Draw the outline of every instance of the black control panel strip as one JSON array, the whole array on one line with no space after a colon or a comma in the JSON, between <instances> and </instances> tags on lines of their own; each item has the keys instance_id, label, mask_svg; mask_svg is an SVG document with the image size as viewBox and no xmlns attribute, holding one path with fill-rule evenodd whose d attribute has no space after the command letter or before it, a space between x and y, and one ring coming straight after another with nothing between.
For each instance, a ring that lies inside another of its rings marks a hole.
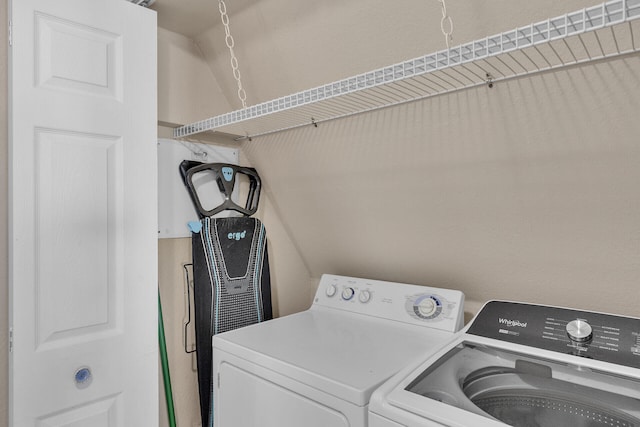
<instances>
[{"instance_id":1,"label":"black control panel strip","mask_svg":"<svg viewBox=\"0 0 640 427\"><path fill-rule=\"evenodd\" d=\"M571 309L501 301L491 301L485 305L468 330L470 334L557 352L579 356L640 369L640 319Z\"/></svg>"}]
</instances>

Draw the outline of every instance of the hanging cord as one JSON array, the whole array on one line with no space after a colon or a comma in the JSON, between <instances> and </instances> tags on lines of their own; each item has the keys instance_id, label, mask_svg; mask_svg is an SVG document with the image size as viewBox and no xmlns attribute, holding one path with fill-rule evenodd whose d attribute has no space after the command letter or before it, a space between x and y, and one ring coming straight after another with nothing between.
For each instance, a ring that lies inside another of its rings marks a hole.
<instances>
[{"instance_id":1,"label":"hanging cord","mask_svg":"<svg viewBox=\"0 0 640 427\"><path fill-rule=\"evenodd\" d=\"M226 44L229 49L231 57L231 63L233 74L238 86L238 96L242 104L242 108L246 108L246 93L242 86L241 77L239 69L237 57L235 56L234 49L234 40L230 32L229 19L226 8L226 4L223 0L219 0L219 8L221 19L225 29L225 40Z\"/></svg>"},{"instance_id":2,"label":"hanging cord","mask_svg":"<svg viewBox=\"0 0 640 427\"><path fill-rule=\"evenodd\" d=\"M444 35L447 48L448 50L450 47L450 43L452 40L453 26L453 22L451 17L447 13L446 7L445 0L437 0L441 5L442 14L442 18L440 24L442 33ZM448 30L444 28L448 22Z\"/></svg>"}]
</instances>

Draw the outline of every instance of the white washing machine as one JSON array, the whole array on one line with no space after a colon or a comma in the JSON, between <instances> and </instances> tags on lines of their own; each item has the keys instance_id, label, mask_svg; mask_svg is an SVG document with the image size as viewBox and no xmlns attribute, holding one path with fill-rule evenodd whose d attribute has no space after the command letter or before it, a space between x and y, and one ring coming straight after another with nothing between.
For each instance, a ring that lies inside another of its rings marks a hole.
<instances>
[{"instance_id":1,"label":"white washing machine","mask_svg":"<svg viewBox=\"0 0 640 427\"><path fill-rule=\"evenodd\" d=\"M367 425L367 409L371 393L388 378L414 360L432 352L446 344L463 325L463 295L460 291L323 274L310 310L213 336L214 427L347 427L363 427Z\"/></svg>"},{"instance_id":2,"label":"white washing machine","mask_svg":"<svg viewBox=\"0 0 640 427\"><path fill-rule=\"evenodd\" d=\"M400 372L376 391L371 398L369 427L413 427L456 426L495 427L508 425L518 427L640 427L640 319L554 307L492 300L485 305L474 319L454 340L421 363Z\"/></svg>"}]
</instances>

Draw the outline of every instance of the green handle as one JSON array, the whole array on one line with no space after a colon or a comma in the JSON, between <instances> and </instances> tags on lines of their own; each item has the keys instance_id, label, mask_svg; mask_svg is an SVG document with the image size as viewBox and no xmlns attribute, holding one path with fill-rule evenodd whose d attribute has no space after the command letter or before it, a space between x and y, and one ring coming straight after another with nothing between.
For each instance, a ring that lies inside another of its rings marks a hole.
<instances>
[{"instance_id":1,"label":"green handle","mask_svg":"<svg viewBox=\"0 0 640 427\"><path fill-rule=\"evenodd\" d=\"M176 427L175 415L171 383L167 353L166 348L166 342L163 323L162 309L160 297L160 293L158 290L158 306L159 314L158 318L159 322L158 326L159 328L159 340L161 361L163 376L165 394L169 423L170 427Z\"/></svg>"}]
</instances>

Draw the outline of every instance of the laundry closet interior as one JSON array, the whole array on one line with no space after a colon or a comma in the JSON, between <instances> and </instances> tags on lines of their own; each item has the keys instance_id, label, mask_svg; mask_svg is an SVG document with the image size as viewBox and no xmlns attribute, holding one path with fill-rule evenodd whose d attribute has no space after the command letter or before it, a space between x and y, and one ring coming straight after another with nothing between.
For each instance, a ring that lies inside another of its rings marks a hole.
<instances>
[{"instance_id":1,"label":"laundry closet interior","mask_svg":"<svg viewBox=\"0 0 640 427\"><path fill-rule=\"evenodd\" d=\"M324 273L462 290L467 321L491 298L561 306L640 317L637 297L640 280L640 29L639 19L560 41L540 44L535 34L551 34L549 19L603 4L599 1L446 0L447 21L439 0L381 1L228 0L225 7L247 110L242 105L217 0L157 0L148 8L157 11L158 138L191 150L201 144L237 153L240 166L255 168L263 183L256 216L267 229L273 318L308 310ZM188 312L185 265L192 262L190 237L161 237L158 241L158 279L176 415L180 426L200 426L196 368L192 330L185 328ZM531 32L512 32L519 47L497 46L488 37L526 28ZM160 377L160 427L168 424ZM5 263L8 238L1 229L0 262ZM8 197L4 184L0 190L3 225ZM0 338L7 347L6 328L0 328ZM6 305L6 282L2 282L2 302ZM178 169L157 172L179 177ZM215 116L229 122L212 126ZM452 32L448 51L445 33ZM336 94L328 92L337 81ZM263 103L265 110L250 109Z\"/></svg>"}]
</instances>

